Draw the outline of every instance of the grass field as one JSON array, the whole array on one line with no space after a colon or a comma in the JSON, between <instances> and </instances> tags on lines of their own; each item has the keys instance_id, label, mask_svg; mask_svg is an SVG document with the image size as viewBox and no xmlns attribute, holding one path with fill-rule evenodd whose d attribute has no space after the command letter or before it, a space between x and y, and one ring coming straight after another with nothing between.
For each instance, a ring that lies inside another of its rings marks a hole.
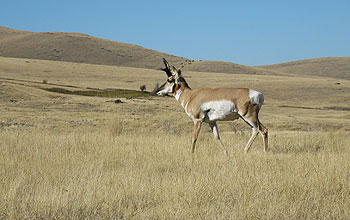
<instances>
[{"instance_id":1,"label":"grass field","mask_svg":"<svg viewBox=\"0 0 350 220\"><path fill-rule=\"evenodd\" d=\"M113 135L107 132L83 132L65 133L28 131L23 133L16 131L2 131L1 136L1 202L0 209L1 217L18 219L33 218L63 218L82 219L86 218L147 219L153 218L170 219L301 219L346 219L350 214L349 185L350 153L348 148L350 140L343 132L324 134L320 132L295 133L292 140L282 141L273 136L271 142L271 152L265 155L260 148L245 156L239 147L244 145L248 135L225 135L226 142L231 148L229 157L224 156L214 141L206 137L201 138L198 152L192 157L186 147L191 137L187 134L176 135L162 132L141 132Z\"/></svg>"},{"instance_id":2,"label":"grass field","mask_svg":"<svg viewBox=\"0 0 350 220\"><path fill-rule=\"evenodd\" d=\"M245 155L242 150L250 136L250 128L242 121L219 123L222 140L229 150L229 157L225 156L206 125L202 128L195 155L190 154L192 123L180 105L172 97L158 97L120 98L124 103L113 103L116 98L102 97L93 97L52 92L41 89L57 87L73 91L88 90L92 88L107 89L114 88L138 90L140 85L145 85L150 92L156 82L160 83L166 78L163 72L152 70L22 59L1 58L0 89L0 219L316 219L350 219L350 149L350 82L345 79L272 75L251 75L185 72L184 76L192 87L249 87L264 92L266 101L260 115L261 120L269 129L269 150L267 154L263 153L261 136L255 141L249 154Z\"/></svg>"}]
</instances>

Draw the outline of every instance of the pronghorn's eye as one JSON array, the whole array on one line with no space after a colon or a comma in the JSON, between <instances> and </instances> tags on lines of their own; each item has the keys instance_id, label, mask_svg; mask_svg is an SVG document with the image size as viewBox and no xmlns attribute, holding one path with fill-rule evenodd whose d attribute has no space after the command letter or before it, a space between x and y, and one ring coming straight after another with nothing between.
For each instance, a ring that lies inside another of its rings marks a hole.
<instances>
[{"instance_id":1,"label":"pronghorn's eye","mask_svg":"<svg viewBox=\"0 0 350 220\"><path fill-rule=\"evenodd\" d=\"M173 81L174 80L168 79L167 82L172 83Z\"/></svg>"}]
</instances>

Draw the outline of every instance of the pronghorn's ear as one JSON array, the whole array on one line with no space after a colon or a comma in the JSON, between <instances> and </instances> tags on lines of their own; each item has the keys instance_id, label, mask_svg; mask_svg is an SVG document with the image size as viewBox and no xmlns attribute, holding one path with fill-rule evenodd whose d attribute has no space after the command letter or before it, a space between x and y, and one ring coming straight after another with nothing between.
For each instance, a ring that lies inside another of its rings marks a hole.
<instances>
[{"instance_id":1,"label":"pronghorn's ear","mask_svg":"<svg viewBox=\"0 0 350 220\"><path fill-rule=\"evenodd\" d=\"M176 74L172 74L175 76L181 76L182 70L181 72L181 68L179 69L178 69L174 66L172 66L173 70L175 70Z\"/></svg>"},{"instance_id":2,"label":"pronghorn's ear","mask_svg":"<svg viewBox=\"0 0 350 220\"><path fill-rule=\"evenodd\" d=\"M174 66L175 70L175 74L174 75L176 85L177 84L179 84L179 80L181 76L181 70L177 70Z\"/></svg>"},{"instance_id":3,"label":"pronghorn's ear","mask_svg":"<svg viewBox=\"0 0 350 220\"><path fill-rule=\"evenodd\" d=\"M171 77L172 75L170 68L170 66L166 59L164 57L163 59L163 63L165 64L165 68L161 68L161 70L165 71L168 77Z\"/></svg>"},{"instance_id":4,"label":"pronghorn's ear","mask_svg":"<svg viewBox=\"0 0 350 220\"><path fill-rule=\"evenodd\" d=\"M180 77L182 72L181 69L177 69L174 65L173 68L175 70L175 74L172 74L176 77L174 78L179 78Z\"/></svg>"}]
</instances>

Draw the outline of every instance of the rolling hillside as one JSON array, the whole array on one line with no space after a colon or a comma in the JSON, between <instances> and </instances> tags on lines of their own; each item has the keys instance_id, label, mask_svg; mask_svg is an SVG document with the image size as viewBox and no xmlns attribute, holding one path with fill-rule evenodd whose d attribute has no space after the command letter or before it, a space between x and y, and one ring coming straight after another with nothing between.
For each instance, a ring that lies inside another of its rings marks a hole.
<instances>
[{"instance_id":1,"label":"rolling hillside","mask_svg":"<svg viewBox=\"0 0 350 220\"><path fill-rule=\"evenodd\" d=\"M2 27L0 25L0 42L5 39L14 37L18 37L28 34L32 33L27 31L16 30L8 28Z\"/></svg>"},{"instance_id":2,"label":"rolling hillside","mask_svg":"<svg viewBox=\"0 0 350 220\"><path fill-rule=\"evenodd\" d=\"M0 56L7 57L36 59L73 62L106 65L143 68L150 69L158 69L163 66L162 59L164 57L172 64L178 67L182 66L184 70L200 72L215 72L239 74L259 74L280 75L273 71L246 66L228 62L212 61L197 61L175 56L144 48L140 46L102 39L79 33L45 32L40 33L34 32L23 31L0 27Z\"/></svg>"},{"instance_id":3,"label":"rolling hillside","mask_svg":"<svg viewBox=\"0 0 350 220\"><path fill-rule=\"evenodd\" d=\"M302 60L284 63L269 65L262 66L258 66L258 68L264 68L262 69L272 70L280 72L293 74L307 76L317 76L337 78L346 79L350 79L350 57L328 57L326 58L321 58Z\"/></svg>"},{"instance_id":4,"label":"rolling hillside","mask_svg":"<svg viewBox=\"0 0 350 220\"><path fill-rule=\"evenodd\" d=\"M162 58L165 57L171 62L179 65L185 59L134 45L102 39L78 33L48 32L39 33L19 31L6 28L0 27L0 56L7 57L24 58L74 62L96 64L146 68L153 69L159 68L162 64Z\"/></svg>"},{"instance_id":5,"label":"rolling hillside","mask_svg":"<svg viewBox=\"0 0 350 220\"><path fill-rule=\"evenodd\" d=\"M171 55L144 48L140 46L102 39L79 33L47 32L39 33L15 30L7 28L0 27L0 56L7 57L36 59L74 62L83 63L118 66L143 68L150 69L158 69L163 66L162 59L164 57L172 64L178 67L183 66L184 70L200 72L216 72L240 74L271 74L271 71L263 69L259 70L255 68L228 62L210 61L197 61Z\"/></svg>"},{"instance_id":6,"label":"rolling hillside","mask_svg":"<svg viewBox=\"0 0 350 220\"><path fill-rule=\"evenodd\" d=\"M247 66L229 62L215 61L192 61L192 62L185 65L183 69L185 70L197 72L203 72L220 73L239 74L260 75L283 75L285 74L281 73L272 70L259 68Z\"/></svg>"},{"instance_id":7,"label":"rolling hillside","mask_svg":"<svg viewBox=\"0 0 350 220\"><path fill-rule=\"evenodd\" d=\"M79 33L51 32L35 32L23 31L0 27L0 56L7 57L36 59L62 61L106 65L152 69L158 69L163 66L162 59L164 57L172 64L178 67L183 66L183 70L198 72L208 72L238 74L263 75L287 75L310 76L316 76L346 79L350 79L350 57L325 58L311 59L271 65L252 67L229 62L211 61L198 61L171 55L135 45L103 39Z\"/></svg>"}]
</instances>

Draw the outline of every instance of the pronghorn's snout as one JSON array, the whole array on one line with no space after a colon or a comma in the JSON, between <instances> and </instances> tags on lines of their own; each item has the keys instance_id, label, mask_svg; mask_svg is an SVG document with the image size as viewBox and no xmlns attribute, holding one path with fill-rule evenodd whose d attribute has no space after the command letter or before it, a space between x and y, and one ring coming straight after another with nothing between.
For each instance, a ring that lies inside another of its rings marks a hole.
<instances>
[{"instance_id":1,"label":"pronghorn's snout","mask_svg":"<svg viewBox=\"0 0 350 220\"><path fill-rule=\"evenodd\" d=\"M156 94L160 96L162 96L163 95L161 91L158 91Z\"/></svg>"},{"instance_id":2,"label":"pronghorn's snout","mask_svg":"<svg viewBox=\"0 0 350 220\"><path fill-rule=\"evenodd\" d=\"M174 87L174 83L173 82L171 83L170 84L168 80L167 82L166 82L161 86L159 87L157 92L156 93L157 95L162 96L167 95L171 93L172 93Z\"/></svg>"},{"instance_id":3,"label":"pronghorn's snout","mask_svg":"<svg viewBox=\"0 0 350 220\"><path fill-rule=\"evenodd\" d=\"M155 93L160 96L164 96L164 95L168 94L168 91L166 90L160 90L157 92Z\"/></svg>"},{"instance_id":4,"label":"pronghorn's snout","mask_svg":"<svg viewBox=\"0 0 350 220\"><path fill-rule=\"evenodd\" d=\"M164 84L161 86L160 86L156 92L156 94L160 96L164 95L163 88L164 90Z\"/></svg>"}]
</instances>

